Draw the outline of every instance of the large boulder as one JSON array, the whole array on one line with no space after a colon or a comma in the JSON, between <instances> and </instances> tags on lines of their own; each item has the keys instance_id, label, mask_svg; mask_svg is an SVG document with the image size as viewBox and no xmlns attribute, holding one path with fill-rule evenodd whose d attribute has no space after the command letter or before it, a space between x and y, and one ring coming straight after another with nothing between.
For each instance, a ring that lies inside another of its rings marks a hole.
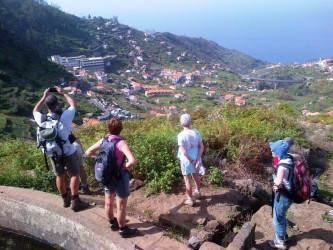
<instances>
[{"instance_id":1,"label":"large boulder","mask_svg":"<svg viewBox=\"0 0 333 250\"><path fill-rule=\"evenodd\" d=\"M306 202L302 204L293 204L287 212L288 224L287 231L290 239L286 242L290 249L311 249L316 250L329 249L333 249L333 218L327 213L333 208L329 206L318 202L311 201L310 203ZM251 221L256 224L255 236L257 249L269 249L268 244L268 240L274 239L274 230L272 222L272 207L265 205L253 215Z\"/></svg>"}]
</instances>

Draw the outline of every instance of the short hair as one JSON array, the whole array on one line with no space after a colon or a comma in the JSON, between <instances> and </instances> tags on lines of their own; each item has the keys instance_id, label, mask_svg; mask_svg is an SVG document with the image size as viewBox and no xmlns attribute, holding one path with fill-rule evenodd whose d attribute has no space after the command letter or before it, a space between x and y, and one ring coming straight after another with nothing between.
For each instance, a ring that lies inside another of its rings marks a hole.
<instances>
[{"instance_id":1,"label":"short hair","mask_svg":"<svg viewBox=\"0 0 333 250\"><path fill-rule=\"evenodd\" d=\"M191 116L187 113L186 114L182 114L180 118L180 122L182 126L186 127L190 126L190 125L192 121L192 120Z\"/></svg>"},{"instance_id":2,"label":"short hair","mask_svg":"<svg viewBox=\"0 0 333 250\"><path fill-rule=\"evenodd\" d=\"M109 120L107 124L108 132L113 135L119 135L121 132L123 128L122 123L122 122L119 118L115 118L115 117Z\"/></svg>"},{"instance_id":3,"label":"short hair","mask_svg":"<svg viewBox=\"0 0 333 250\"><path fill-rule=\"evenodd\" d=\"M47 96L45 100L45 104L47 108L51 111L56 111L58 107L58 98L53 94L51 94Z\"/></svg>"}]
</instances>

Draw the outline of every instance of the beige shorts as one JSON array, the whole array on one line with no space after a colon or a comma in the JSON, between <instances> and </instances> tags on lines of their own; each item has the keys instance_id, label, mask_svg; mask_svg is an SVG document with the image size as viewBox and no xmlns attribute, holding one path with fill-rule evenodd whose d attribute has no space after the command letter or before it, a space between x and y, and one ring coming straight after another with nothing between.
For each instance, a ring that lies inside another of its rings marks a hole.
<instances>
[{"instance_id":1,"label":"beige shorts","mask_svg":"<svg viewBox=\"0 0 333 250\"><path fill-rule=\"evenodd\" d=\"M83 166L83 161L84 163L83 158L83 151L81 145L75 141L74 143L73 141L73 144L77 150L79 158L79 165L82 166Z\"/></svg>"}]
</instances>

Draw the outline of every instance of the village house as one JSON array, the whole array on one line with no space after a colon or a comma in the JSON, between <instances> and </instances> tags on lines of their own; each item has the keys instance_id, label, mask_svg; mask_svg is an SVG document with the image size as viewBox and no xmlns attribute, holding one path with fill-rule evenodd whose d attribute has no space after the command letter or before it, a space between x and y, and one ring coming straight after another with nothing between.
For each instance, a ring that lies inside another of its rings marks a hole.
<instances>
[{"instance_id":1,"label":"village house","mask_svg":"<svg viewBox=\"0 0 333 250\"><path fill-rule=\"evenodd\" d=\"M249 96L248 93L243 93L241 96L241 98L246 99L248 99Z\"/></svg>"},{"instance_id":2,"label":"village house","mask_svg":"<svg viewBox=\"0 0 333 250\"><path fill-rule=\"evenodd\" d=\"M235 104L235 105L240 106L245 106L246 104L246 100L244 99L240 96L236 96L234 100Z\"/></svg>"},{"instance_id":3,"label":"village house","mask_svg":"<svg viewBox=\"0 0 333 250\"><path fill-rule=\"evenodd\" d=\"M134 91L127 88L123 88L125 89L121 89L121 92L125 94L126 95L130 96L131 94L132 96Z\"/></svg>"},{"instance_id":4,"label":"village house","mask_svg":"<svg viewBox=\"0 0 333 250\"><path fill-rule=\"evenodd\" d=\"M172 113L177 113L178 112L177 107L178 106L173 105L169 107L169 111Z\"/></svg>"},{"instance_id":5,"label":"village house","mask_svg":"<svg viewBox=\"0 0 333 250\"><path fill-rule=\"evenodd\" d=\"M169 85L169 88L175 90L176 90L176 85Z\"/></svg>"},{"instance_id":6,"label":"village house","mask_svg":"<svg viewBox=\"0 0 333 250\"><path fill-rule=\"evenodd\" d=\"M145 91L145 96L147 97L164 96L173 96L175 91L173 90L157 89L153 89Z\"/></svg>"},{"instance_id":7,"label":"village house","mask_svg":"<svg viewBox=\"0 0 333 250\"><path fill-rule=\"evenodd\" d=\"M175 70L167 69L163 69L160 74L160 76L164 77L166 79L171 81L172 83L177 84L186 79L182 72L179 72Z\"/></svg>"},{"instance_id":8,"label":"village house","mask_svg":"<svg viewBox=\"0 0 333 250\"><path fill-rule=\"evenodd\" d=\"M181 100L186 100L187 98L187 96L186 95L182 93L177 93L179 94L175 94L175 98Z\"/></svg>"},{"instance_id":9,"label":"village house","mask_svg":"<svg viewBox=\"0 0 333 250\"><path fill-rule=\"evenodd\" d=\"M167 78L173 82L171 83L177 84L181 82L184 78L183 74L179 72L174 73L171 77Z\"/></svg>"},{"instance_id":10,"label":"village house","mask_svg":"<svg viewBox=\"0 0 333 250\"><path fill-rule=\"evenodd\" d=\"M99 120L95 118L89 118L85 117L84 119L83 117L83 124L86 125L91 125L98 124L99 122Z\"/></svg>"},{"instance_id":11,"label":"village house","mask_svg":"<svg viewBox=\"0 0 333 250\"><path fill-rule=\"evenodd\" d=\"M152 78L151 75L150 75L147 73L142 73L142 77L146 80L148 80Z\"/></svg>"},{"instance_id":12,"label":"village house","mask_svg":"<svg viewBox=\"0 0 333 250\"><path fill-rule=\"evenodd\" d=\"M143 91L154 90L154 89L158 89L160 88L156 85L152 85L147 84L143 85L142 86Z\"/></svg>"},{"instance_id":13,"label":"village house","mask_svg":"<svg viewBox=\"0 0 333 250\"><path fill-rule=\"evenodd\" d=\"M226 94L224 97L225 101L233 101L235 99L235 95L228 93L230 94Z\"/></svg>"},{"instance_id":14,"label":"village house","mask_svg":"<svg viewBox=\"0 0 333 250\"><path fill-rule=\"evenodd\" d=\"M204 89L209 89L209 86L204 84L201 84L200 87Z\"/></svg>"},{"instance_id":15,"label":"village house","mask_svg":"<svg viewBox=\"0 0 333 250\"><path fill-rule=\"evenodd\" d=\"M189 73L185 74L185 79L186 81L190 81L194 80L194 76L193 73Z\"/></svg>"},{"instance_id":16,"label":"village house","mask_svg":"<svg viewBox=\"0 0 333 250\"><path fill-rule=\"evenodd\" d=\"M51 61L66 67L78 67L82 68L97 67L102 67L104 68L106 62L114 56L96 57L90 57L88 58L84 55L82 55L74 57L62 57L58 55L54 55L52 56L51 57Z\"/></svg>"},{"instance_id":17,"label":"village house","mask_svg":"<svg viewBox=\"0 0 333 250\"><path fill-rule=\"evenodd\" d=\"M96 97L98 94L94 91L92 89L87 91L87 96L92 97Z\"/></svg>"},{"instance_id":18,"label":"village house","mask_svg":"<svg viewBox=\"0 0 333 250\"><path fill-rule=\"evenodd\" d=\"M210 90L211 91L207 91L206 94L208 97L217 97L217 95L216 91Z\"/></svg>"},{"instance_id":19,"label":"village house","mask_svg":"<svg viewBox=\"0 0 333 250\"><path fill-rule=\"evenodd\" d=\"M131 85L133 91L141 91L142 89L142 87L140 83L133 81L129 84Z\"/></svg>"},{"instance_id":20,"label":"village house","mask_svg":"<svg viewBox=\"0 0 333 250\"><path fill-rule=\"evenodd\" d=\"M95 72L95 75L98 81L101 81L102 83L106 83L108 79L108 76L103 72Z\"/></svg>"},{"instance_id":21,"label":"village house","mask_svg":"<svg viewBox=\"0 0 333 250\"><path fill-rule=\"evenodd\" d=\"M130 95L129 98L131 104L139 104L140 100L137 96L133 95Z\"/></svg>"}]
</instances>

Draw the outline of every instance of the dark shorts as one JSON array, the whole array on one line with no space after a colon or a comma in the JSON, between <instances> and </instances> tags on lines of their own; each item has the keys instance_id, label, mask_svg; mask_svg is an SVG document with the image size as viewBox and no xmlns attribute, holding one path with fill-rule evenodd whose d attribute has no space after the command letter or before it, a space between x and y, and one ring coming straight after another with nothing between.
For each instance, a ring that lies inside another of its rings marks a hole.
<instances>
[{"instance_id":1,"label":"dark shorts","mask_svg":"<svg viewBox=\"0 0 333 250\"><path fill-rule=\"evenodd\" d=\"M66 173L66 170L70 175L74 176L79 174L80 170L80 160L77 152L76 150L73 154L66 156L63 157L63 160L61 156L56 158L54 162L51 158L51 163L53 168L53 172L54 172L56 176L60 176Z\"/></svg>"},{"instance_id":2,"label":"dark shorts","mask_svg":"<svg viewBox=\"0 0 333 250\"><path fill-rule=\"evenodd\" d=\"M122 198L126 198L130 195L129 184L129 172L127 171L123 171L122 174L122 179L117 181L116 185L114 186L108 186L110 185L104 186L104 190L106 194L111 194L115 192L118 197Z\"/></svg>"}]
</instances>

